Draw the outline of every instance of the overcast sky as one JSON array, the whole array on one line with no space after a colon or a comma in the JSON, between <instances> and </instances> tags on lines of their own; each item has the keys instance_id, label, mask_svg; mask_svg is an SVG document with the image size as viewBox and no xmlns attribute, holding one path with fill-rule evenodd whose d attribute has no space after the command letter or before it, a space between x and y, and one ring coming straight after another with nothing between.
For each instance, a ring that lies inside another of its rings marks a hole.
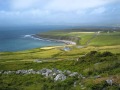
<instances>
[{"instance_id":1,"label":"overcast sky","mask_svg":"<svg viewBox=\"0 0 120 90\"><path fill-rule=\"evenodd\" d=\"M61 24L59 25L66 24L92 24L103 23L101 24L108 23L114 23L112 24L120 23L120 0L0 0L0 25L23 25L30 24L38 25L43 24L41 25Z\"/></svg>"}]
</instances>

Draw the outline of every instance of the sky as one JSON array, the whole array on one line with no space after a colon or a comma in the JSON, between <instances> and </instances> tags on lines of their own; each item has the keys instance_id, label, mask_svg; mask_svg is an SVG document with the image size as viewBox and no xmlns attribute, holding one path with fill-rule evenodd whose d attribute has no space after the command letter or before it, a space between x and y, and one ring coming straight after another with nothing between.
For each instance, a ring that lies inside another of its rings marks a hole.
<instances>
[{"instance_id":1,"label":"sky","mask_svg":"<svg viewBox=\"0 0 120 90\"><path fill-rule=\"evenodd\" d=\"M120 24L120 0L0 0L0 26L15 25L72 25L97 24Z\"/></svg>"}]
</instances>

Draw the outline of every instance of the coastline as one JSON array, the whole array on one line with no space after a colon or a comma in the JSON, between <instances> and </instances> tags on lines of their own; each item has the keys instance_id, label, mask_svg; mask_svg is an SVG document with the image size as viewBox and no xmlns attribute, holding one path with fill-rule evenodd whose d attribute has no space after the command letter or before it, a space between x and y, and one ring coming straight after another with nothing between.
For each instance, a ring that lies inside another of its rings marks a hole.
<instances>
[{"instance_id":1,"label":"coastline","mask_svg":"<svg viewBox=\"0 0 120 90\"><path fill-rule=\"evenodd\" d=\"M39 36L35 34L34 35L30 35L33 37L37 39L43 40L47 40L52 41L65 43L67 45L76 45L76 42L71 41L67 40L63 40L57 39L46 38Z\"/></svg>"}]
</instances>

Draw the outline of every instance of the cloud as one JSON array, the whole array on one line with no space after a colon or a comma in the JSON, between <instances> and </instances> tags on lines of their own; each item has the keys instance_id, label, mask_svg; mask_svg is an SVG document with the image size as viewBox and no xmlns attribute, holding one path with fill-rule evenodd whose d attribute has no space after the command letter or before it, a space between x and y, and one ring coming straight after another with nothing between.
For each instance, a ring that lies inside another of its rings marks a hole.
<instances>
[{"instance_id":1,"label":"cloud","mask_svg":"<svg viewBox=\"0 0 120 90\"><path fill-rule=\"evenodd\" d=\"M63 11L71 11L85 9L97 7L107 4L117 1L119 0L53 0L45 7L48 9L58 11L56 10Z\"/></svg>"},{"instance_id":2,"label":"cloud","mask_svg":"<svg viewBox=\"0 0 120 90\"><path fill-rule=\"evenodd\" d=\"M39 9L43 7L45 3L48 3L45 1L49 1L47 0L11 0L10 4L11 10L25 10L32 9L39 8Z\"/></svg>"},{"instance_id":3,"label":"cloud","mask_svg":"<svg viewBox=\"0 0 120 90\"><path fill-rule=\"evenodd\" d=\"M5 0L0 0L0 1L5 4L2 4L2 7L0 3L0 20L3 21L9 22L18 21L18 22L20 21L26 23L32 22L51 23L51 22L55 23L59 23L68 22L66 23L72 22L76 23L85 22L91 22L95 20L99 22L99 20L103 21L106 17L109 19L115 20L113 19L116 18L112 16L115 15L117 16L115 17L119 17L120 13L119 12L120 9L114 3L116 3L120 2L119 0L6 0L6 3ZM111 14L111 11L115 12ZM99 14L99 19L98 17ZM6 8L8 9L5 9Z\"/></svg>"},{"instance_id":4,"label":"cloud","mask_svg":"<svg viewBox=\"0 0 120 90\"><path fill-rule=\"evenodd\" d=\"M98 8L93 10L90 14L103 14L106 10L106 8L104 7L100 7Z\"/></svg>"},{"instance_id":5,"label":"cloud","mask_svg":"<svg viewBox=\"0 0 120 90\"><path fill-rule=\"evenodd\" d=\"M80 15L84 15L88 12L85 12L88 10L78 10L77 9L76 14Z\"/></svg>"},{"instance_id":6,"label":"cloud","mask_svg":"<svg viewBox=\"0 0 120 90\"><path fill-rule=\"evenodd\" d=\"M56 11L71 11L84 9L97 7L107 4L118 1L120 0L11 0L11 9L16 10L21 10L35 8L41 9L45 10L44 9Z\"/></svg>"},{"instance_id":7,"label":"cloud","mask_svg":"<svg viewBox=\"0 0 120 90\"><path fill-rule=\"evenodd\" d=\"M35 9L37 10L32 9L34 10L24 11L0 11L0 25L10 25L8 24L12 25L16 25L17 24L18 25L23 24L21 25L26 24L24 25L29 24L27 25L32 24L43 23L48 21L47 17L50 15L50 12L46 11L42 11Z\"/></svg>"},{"instance_id":8,"label":"cloud","mask_svg":"<svg viewBox=\"0 0 120 90\"><path fill-rule=\"evenodd\" d=\"M12 0L11 3L11 9L15 10L26 9L31 7L32 5L33 4L34 4L36 0L35 1L33 0Z\"/></svg>"},{"instance_id":9,"label":"cloud","mask_svg":"<svg viewBox=\"0 0 120 90\"><path fill-rule=\"evenodd\" d=\"M10 17L8 18L12 17L10 18L21 17L32 17L30 18L37 17L35 18L42 17L48 15L50 15L50 12L46 10L42 11L38 9L31 9L33 10L23 11L3 11L5 10L0 11L0 16L5 17Z\"/></svg>"}]
</instances>

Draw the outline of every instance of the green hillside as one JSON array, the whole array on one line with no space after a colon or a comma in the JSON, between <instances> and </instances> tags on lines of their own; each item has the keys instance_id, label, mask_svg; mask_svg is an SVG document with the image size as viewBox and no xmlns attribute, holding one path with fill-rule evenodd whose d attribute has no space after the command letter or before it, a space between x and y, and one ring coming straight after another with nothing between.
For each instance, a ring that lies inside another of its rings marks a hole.
<instances>
[{"instance_id":1,"label":"green hillside","mask_svg":"<svg viewBox=\"0 0 120 90\"><path fill-rule=\"evenodd\" d=\"M94 30L84 30L79 29L75 30L68 30L64 31L48 32L41 34L37 34L37 36L39 36L43 38L55 39L64 40L68 40L73 41L77 43L77 45L52 46L23 51L13 52L0 52L0 90L104 90L102 89L109 90L120 90L120 38L120 34L119 30L115 31L111 31L98 29ZM46 76L42 74L34 73L41 70L54 70L58 69L57 70L66 77L66 79L62 81L62 80L55 81L55 76L53 76L59 73L52 73L53 75L51 76ZM26 74L26 71L32 70L33 72L31 75L30 72ZM25 72L17 74L15 73L23 70ZM71 77L69 73L75 74ZM66 47L69 48L67 51L65 49Z\"/></svg>"}]
</instances>

